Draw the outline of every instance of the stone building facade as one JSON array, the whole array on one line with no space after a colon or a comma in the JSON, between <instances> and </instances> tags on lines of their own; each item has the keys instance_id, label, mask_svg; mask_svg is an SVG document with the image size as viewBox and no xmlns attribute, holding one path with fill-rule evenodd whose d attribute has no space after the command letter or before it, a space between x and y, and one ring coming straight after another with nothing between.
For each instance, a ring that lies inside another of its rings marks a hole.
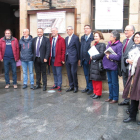
<instances>
[{"instance_id":1,"label":"stone building facade","mask_svg":"<svg viewBox=\"0 0 140 140\"><path fill-rule=\"evenodd\" d=\"M87 24L91 24L92 8L92 3L94 3L94 0L52 0L52 6L55 7L57 8L55 9L72 8L76 8L76 32L79 37L81 37L84 33L84 25ZM49 4L46 2L42 2L42 0L20 0L20 36L21 38L23 29L28 27L27 19L28 19L27 13L28 11L39 10L49 10ZM140 0L126 0L126 2L128 1L129 3L128 11L129 10L128 16L129 20L129 22L127 23L134 25L136 29L136 31L140 31ZM36 20L36 15L31 15L30 20L30 27L29 27L31 32L30 33L34 36L36 36L36 33L37 25L35 24ZM78 67L78 75L79 87L81 88L85 88L85 80L83 72L83 69L80 67ZM65 65L63 68L63 87L67 87L68 85L67 73L66 72ZM52 86L53 84L53 76L51 72L51 75L48 75L48 86ZM68 15L67 22L68 22L67 25L73 22L74 15ZM111 33L104 33L104 35L106 42L108 42L110 34ZM107 81L104 81L103 88L103 90L108 90L108 86ZM123 89L122 78L119 78L120 86L120 91L124 90ZM121 41L125 38L124 33L121 33ZM66 34L64 34L63 37L66 37Z\"/></svg>"}]
</instances>

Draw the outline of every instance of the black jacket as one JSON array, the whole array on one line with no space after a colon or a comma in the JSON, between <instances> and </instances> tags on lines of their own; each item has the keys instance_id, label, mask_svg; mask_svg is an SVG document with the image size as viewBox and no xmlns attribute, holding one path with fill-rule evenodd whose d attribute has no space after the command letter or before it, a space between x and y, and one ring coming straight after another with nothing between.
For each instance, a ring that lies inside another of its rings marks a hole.
<instances>
[{"instance_id":1,"label":"black jacket","mask_svg":"<svg viewBox=\"0 0 140 140\"><path fill-rule=\"evenodd\" d=\"M40 53L40 58L42 63L44 63L44 59L47 59L47 63L49 58L50 52L50 42L48 38L44 36L43 36L41 44L39 49ZM36 45L37 37L35 37L32 42L33 48L33 53L34 51L33 55L34 53L33 57L33 61L35 61L36 55Z\"/></svg>"},{"instance_id":2,"label":"black jacket","mask_svg":"<svg viewBox=\"0 0 140 140\"><path fill-rule=\"evenodd\" d=\"M100 42L95 46L99 53L98 55L92 56L92 58L90 66L90 80L99 81L106 80L106 71L105 70L101 72L99 69L99 62L101 61L102 64L102 60L105 54L104 53L104 52L106 48L106 45L105 44L101 39ZM94 44L94 40L93 42L90 44Z\"/></svg>"},{"instance_id":3,"label":"black jacket","mask_svg":"<svg viewBox=\"0 0 140 140\"><path fill-rule=\"evenodd\" d=\"M78 62L76 61L80 60L80 46L79 37L74 34L73 34L69 44L68 46L68 37L65 38L66 48L66 53L65 54L66 58L65 56L66 59L65 60L67 61L67 55L68 55L70 62L71 63Z\"/></svg>"},{"instance_id":4,"label":"black jacket","mask_svg":"<svg viewBox=\"0 0 140 140\"><path fill-rule=\"evenodd\" d=\"M92 32L91 34L87 41L85 40L85 36L84 34L81 38L81 45L80 54L81 66L82 64L82 60L84 59L88 61L90 60L90 55L89 57L88 51L90 48L91 43L94 39L93 34ZM84 55L84 56L83 57L83 55Z\"/></svg>"},{"instance_id":5,"label":"black jacket","mask_svg":"<svg viewBox=\"0 0 140 140\"><path fill-rule=\"evenodd\" d=\"M30 34L28 39L24 39L24 35L19 41L20 55L20 60L23 61L33 61L33 54L32 39L32 35L31 37Z\"/></svg>"}]
</instances>

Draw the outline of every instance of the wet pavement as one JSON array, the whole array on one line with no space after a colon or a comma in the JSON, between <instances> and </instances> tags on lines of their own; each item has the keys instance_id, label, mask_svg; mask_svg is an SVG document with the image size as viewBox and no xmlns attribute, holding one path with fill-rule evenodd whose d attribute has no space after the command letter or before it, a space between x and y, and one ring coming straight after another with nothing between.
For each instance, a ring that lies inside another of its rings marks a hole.
<instances>
[{"instance_id":1,"label":"wet pavement","mask_svg":"<svg viewBox=\"0 0 140 140\"><path fill-rule=\"evenodd\" d=\"M138 126L136 122L125 124L121 121L128 116L125 112L127 106L119 106L116 104L110 104L103 101L108 98L108 94L106 93L103 94L102 98L95 100L91 99L88 95L80 92L76 93L71 92L67 93L63 89L61 93L46 91L45 92L40 89L36 90L32 90L28 87L27 89L23 90L21 86L17 89L13 89L13 86L8 89L4 89L4 85L2 82L0 85L0 140L140 140L140 126ZM140 120L139 114L138 119Z\"/></svg>"}]
</instances>

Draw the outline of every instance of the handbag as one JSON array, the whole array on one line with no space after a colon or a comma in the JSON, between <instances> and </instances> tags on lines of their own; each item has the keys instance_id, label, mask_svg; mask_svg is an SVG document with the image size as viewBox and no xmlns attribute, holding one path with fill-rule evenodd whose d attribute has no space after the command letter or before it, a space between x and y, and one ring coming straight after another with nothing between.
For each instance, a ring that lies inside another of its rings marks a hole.
<instances>
[{"instance_id":1,"label":"handbag","mask_svg":"<svg viewBox=\"0 0 140 140\"><path fill-rule=\"evenodd\" d=\"M104 71L102 60L99 60L99 70L100 72Z\"/></svg>"},{"instance_id":2,"label":"handbag","mask_svg":"<svg viewBox=\"0 0 140 140\"><path fill-rule=\"evenodd\" d=\"M121 67L121 61L115 61L116 65L117 64L118 76L122 77L120 76L122 76Z\"/></svg>"}]
</instances>

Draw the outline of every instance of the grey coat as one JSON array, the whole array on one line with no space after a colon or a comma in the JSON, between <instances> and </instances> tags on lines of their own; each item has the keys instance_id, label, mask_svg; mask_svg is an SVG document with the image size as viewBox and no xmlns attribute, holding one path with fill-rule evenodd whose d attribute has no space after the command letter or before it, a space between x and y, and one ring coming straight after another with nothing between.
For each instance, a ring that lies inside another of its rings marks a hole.
<instances>
[{"instance_id":1,"label":"grey coat","mask_svg":"<svg viewBox=\"0 0 140 140\"><path fill-rule=\"evenodd\" d=\"M121 63L121 71L122 71L126 73L128 71L128 67L126 67L125 62L126 58L128 57L128 53L132 48L134 44L133 40L131 39L134 37L132 37L129 42L124 53L123 52L124 47L126 43L126 40L128 39L124 39L123 44L122 52Z\"/></svg>"}]
</instances>

